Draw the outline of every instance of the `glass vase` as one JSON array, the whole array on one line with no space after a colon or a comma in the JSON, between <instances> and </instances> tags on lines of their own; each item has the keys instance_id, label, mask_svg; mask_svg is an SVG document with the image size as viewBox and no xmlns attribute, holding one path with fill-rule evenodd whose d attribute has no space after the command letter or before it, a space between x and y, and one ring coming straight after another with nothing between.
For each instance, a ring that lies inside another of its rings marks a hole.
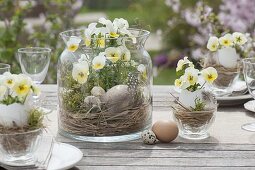
<instances>
[{"instance_id":1,"label":"glass vase","mask_svg":"<svg viewBox=\"0 0 255 170\"><path fill-rule=\"evenodd\" d=\"M149 128L152 122L152 99L151 95L152 79L152 64L151 59L148 53L144 48L144 44L149 35L149 31L137 29L128 29L135 37L110 38L100 39L92 39L89 46L84 38L84 30L77 29L63 32L60 35L66 44L73 35L81 39L80 48L74 52L70 52L67 48L63 51L59 59L58 66L58 88L59 108L58 112L59 124L59 133L67 137L79 140L97 142L114 142L131 140L139 138L142 131ZM81 60L85 60L88 65L88 74L86 71L86 81L78 83L73 75L75 64L79 63ZM114 55L106 59L103 68L97 69L94 62L95 58L113 49L119 53L121 57L116 59Z\"/></svg>"}]
</instances>

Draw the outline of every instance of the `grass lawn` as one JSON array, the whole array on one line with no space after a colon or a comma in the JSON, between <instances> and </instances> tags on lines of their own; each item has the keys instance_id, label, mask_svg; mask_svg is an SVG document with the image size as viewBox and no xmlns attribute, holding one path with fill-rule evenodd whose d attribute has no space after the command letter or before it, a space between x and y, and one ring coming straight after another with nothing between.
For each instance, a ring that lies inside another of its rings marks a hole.
<instances>
[{"instance_id":1,"label":"grass lawn","mask_svg":"<svg viewBox=\"0 0 255 170\"><path fill-rule=\"evenodd\" d=\"M174 83L174 81L176 78L175 68L168 68L164 69L159 72L157 77L154 77L153 82L154 85L173 85Z\"/></svg>"}]
</instances>

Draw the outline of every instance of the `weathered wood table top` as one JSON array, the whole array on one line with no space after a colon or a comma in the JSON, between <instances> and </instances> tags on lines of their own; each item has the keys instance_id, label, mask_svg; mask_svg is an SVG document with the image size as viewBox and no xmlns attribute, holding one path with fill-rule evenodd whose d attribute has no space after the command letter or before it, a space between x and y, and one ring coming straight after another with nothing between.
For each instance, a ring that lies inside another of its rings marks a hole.
<instances>
[{"instance_id":1,"label":"weathered wood table top","mask_svg":"<svg viewBox=\"0 0 255 170\"><path fill-rule=\"evenodd\" d=\"M199 140L195 141L182 139L178 137L174 142L166 144L161 143L154 145L145 145L140 140L116 143L94 143L77 141L63 137L57 134L57 111L55 111L49 115L49 132L56 136L57 141L67 143L75 146L81 149L84 155L83 159L71 170L80 169L100 169L104 170L107 169L111 170L120 169L154 169L167 169L190 170L203 169L210 170L221 169L248 170L255 169L255 133L242 130L241 125L245 123L255 122L255 114L244 110L242 106L234 106L232 107L218 108L215 121L210 129L211 137L204 140ZM173 100L169 92L172 90L172 86L153 86L153 122L162 119L172 119L172 115L170 105ZM47 106L56 108L57 104L57 85L42 85L43 92L46 96Z\"/></svg>"}]
</instances>

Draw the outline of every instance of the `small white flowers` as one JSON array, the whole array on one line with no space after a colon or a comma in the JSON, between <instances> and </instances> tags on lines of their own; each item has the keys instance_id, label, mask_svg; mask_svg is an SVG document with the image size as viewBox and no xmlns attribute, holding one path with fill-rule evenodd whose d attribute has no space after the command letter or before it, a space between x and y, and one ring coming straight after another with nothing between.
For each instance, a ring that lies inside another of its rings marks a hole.
<instances>
[{"instance_id":1,"label":"small white flowers","mask_svg":"<svg viewBox=\"0 0 255 170\"><path fill-rule=\"evenodd\" d=\"M79 63L74 63L73 66L72 75L73 79L77 81L79 84L83 84L86 83L89 73L89 67L87 62L85 61L83 61Z\"/></svg>"},{"instance_id":2,"label":"small white flowers","mask_svg":"<svg viewBox=\"0 0 255 170\"><path fill-rule=\"evenodd\" d=\"M105 66L106 60L105 55L104 57L104 53L100 53L99 55L95 57L92 61L92 68L96 70L100 70L101 69Z\"/></svg>"},{"instance_id":3,"label":"small white flowers","mask_svg":"<svg viewBox=\"0 0 255 170\"><path fill-rule=\"evenodd\" d=\"M113 63L114 63L121 59L121 52L120 48L116 47L109 47L105 50L106 58L112 62Z\"/></svg>"},{"instance_id":4,"label":"small white flowers","mask_svg":"<svg viewBox=\"0 0 255 170\"><path fill-rule=\"evenodd\" d=\"M69 40L68 42L67 40L67 47L68 51L73 52L74 52L78 49L79 45L79 44L81 41L81 39L80 38L75 36L71 36Z\"/></svg>"},{"instance_id":5,"label":"small white flowers","mask_svg":"<svg viewBox=\"0 0 255 170\"><path fill-rule=\"evenodd\" d=\"M233 33L234 42L239 45L244 45L248 40L245 35L239 32L234 32L236 33Z\"/></svg>"},{"instance_id":6,"label":"small white flowers","mask_svg":"<svg viewBox=\"0 0 255 170\"><path fill-rule=\"evenodd\" d=\"M213 52L218 50L218 49L230 47L234 47L236 45L240 45L238 46L244 45L247 41L247 39L245 35L239 32L236 32L232 34L232 35L228 33L218 39L216 36L211 36L208 41L207 46L208 49Z\"/></svg>"},{"instance_id":7,"label":"small white flowers","mask_svg":"<svg viewBox=\"0 0 255 170\"><path fill-rule=\"evenodd\" d=\"M210 37L207 44L207 48L211 51L217 51L217 50L219 46L219 41L217 37L213 36L211 37Z\"/></svg>"},{"instance_id":8,"label":"small white flowers","mask_svg":"<svg viewBox=\"0 0 255 170\"><path fill-rule=\"evenodd\" d=\"M32 93L33 93L38 96L40 95L41 91L39 87L38 87L33 83L31 78L23 74L15 75L17 74L12 74L8 72L5 72L0 78L1 79L0 84L0 103L2 103L8 105L14 103L24 103L28 95L29 95Z\"/></svg>"},{"instance_id":9,"label":"small white flowers","mask_svg":"<svg viewBox=\"0 0 255 170\"><path fill-rule=\"evenodd\" d=\"M131 57L131 54L129 50L124 46L121 46L119 47L121 51L121 60L126 61L130 61Z\"/></svg>"},{"instance_id":10,"label":"small white flowers","mask_svg":"<svg viewBox=\"0 0 255 170\"><path fill-rule=\"evenodd\" d=\"M188 57L186 56L185 55L184 59L179 60L177 64L176 72L177 72L183 69L185 65L186 69L188 67L193 67L194 69L194 66L192 62L188 60Z\"/></svg>"},{"instance_id":11,"label":"small white flowers","mask_svg":"<svg viewBox=\"0 0 255 170\"><path fill-rule=\"evenodd\" d=\"M189 59L186 58L179 63L179 64L183 66L183 67L179 66L180 67L177 71L177 72L180 71L181 75L179 75L179 78L175 80L175 86L182 89L186 89L190 91L195 91L200 88L202 88L204 84L203 85L199 84L201 83L200 80L199 82L201 75L205 82L209 83L213 83L213 81L217 79L218 75L216 69L212 67L209 67L201 71L201 72L197 69L195 69L193 63L187 60ZM184 63L189 64L189 67L188 65L184 67Z\"/></svg>"}]
</instances>

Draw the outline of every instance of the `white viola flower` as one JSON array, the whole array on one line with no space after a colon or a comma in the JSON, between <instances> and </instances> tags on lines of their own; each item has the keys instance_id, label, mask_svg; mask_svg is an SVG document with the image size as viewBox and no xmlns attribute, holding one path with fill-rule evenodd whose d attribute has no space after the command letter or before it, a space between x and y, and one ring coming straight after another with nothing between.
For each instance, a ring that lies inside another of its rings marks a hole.
<instances>
[{"instance_id":1,"label":"white viola flower","mask_svg":"<svg viewBox=\"0 0 255 170\"><path fill-rule=\"evenodd\" d=\"M124 61L130 61L131 57L131 54L129 50L124 46L119 46L119 47L121 51L121 59Z\"/></svg>"},{"instance_id":2,"label":"white viola flower","mask_svg":"<svg viewBox=\"0 0 255 170\"><path fill-rule=\"evenodd\" d=\"M117 34L118 29L119 28L115 26L111 21L104 18L100 18L98 22L106 26L107 31L106 31L109 35L110 37L114 38L118 38L119 36L118 32Z\"/></svg>"},{"instance_id":3,"label":"white viola flower","mask_svg":"<svg viewBox=\"0 0 255 170\"><path fill-rule=\"evenodd\" d=\"M248 41L247 37L243 34L239 32L234 32L233 35L233 37L235 44L242 45L243 45Z\"/></svg>"},{"instance_id":4,"label":"white viola flower","mask_svg":"<svg viewBox=\"0 0 255 170\"><path fill-rule=\"evenodd\" d=\"M86 28L84 33L85 35L85 41L84 39L85 44L87 47L91 45L91 36L96 33L97 29L96 27L97 23L92 23L88 25L88 28Z\"/></svg>"},{"instance_id":5,"label":"white viola flower","mask_svg":"<svg viewBox=\"0 0 255 170\"><path fill-rule=\"evenodd\" d=\"M227 47L229 47L233 45L234 40L232 35L228 33L229 34L224 35L224 36L219 38L219 42L222 46Z\"/></svg>"},{"instance_id":6,"label":"white viola flower","mask_svg":"<svg viewBox=\"0 0 255 170\"><path fill-rule=\"evenodd\" d=\"M212 35L209 39L207 44L207 48L211 51L217 51L217 50L219 46L219 39L217 37L213 36Z\"/></svg>"},{"instance_id":7,"label":"white viola flower","mask_svg":"<svg viewBox=\"0 0 255 170\"><path fill-rule=\"evenodd\" d=\"M147 77L147 73L146 68L144 64L140 64L139 66L138 64L137 70L141 73L143 78L146 79Z\"/></svg>"},{"instance_id":8,"label":"white viola flower","mask_svg":"<svg viewBox=\"0 0 255 170\"><path fill-rule=\"evenodd\" d=\"M109 60L113 63L114 63L121 59L121 52L120 48L116 47L108 47L105 51L106 58Z\"/></svg>"},{"instance_id":9,"label":"white viola flower","mask_svg":"<svg viewBox=\"0 0 255 170\"><path fill-rule=\"evenodd\" d=\"M128 21L122 18L115 18L113 22L114 27L117 27L119 32L124 35L131 35L131 34L128 29L129 28L129 24Z\"/></svg>"},{"instance_id":10,"label":"white viola flower","mask_svg":"<svg viewBox=\"0 0 255 170\"><path fill-rule=\"evenodd\" d=\"M69 40L68 42L67 40L67 47L68 51L73 52L74 52L78 49L79 45L79 44L81 41L81 39L80 38L75 36L71 36Z\"/></svg>"},{"instance_id":11,"label":"white viola flower","mask_svg":"<svg viewBox=\"0 0 255 170\"><path fill-rule=\"evenodd\" d=\"M191 85L193 85L197 83L198 79L199 70L191 67L190 67L186 69L185 72L186 81Z\"/></svg>"},{"instance_id":12,"label":"white viola flower","mask_svg":"<svg viewBox=\"0 0 255 170\"><path fill-rule=\"evenodd\" d=\"M176 71L177 72L183 69L184 65L187 64L189 65L187 66L194 68L194 64L189 60L188 59L187 55L186 57L185 55L184 59L180 59L177 64Z\"/></svg>"},{"instance_id":13,"label":"white viola flower","mask_svg":"<svg viewBox=\"0 0 255 170\"><path fill-rule=\"evenodd\" d=\"M0 85L0 99L2 99L5 95L7 91L7 87L3 85Z\"/></svg>"},{"instance_id":14,"label":"white viola flower","mask_svg":"<svg viewBox=\"0 0 255 170\"><path fill-rule=\"evenodd\" d=\"M105 66L106 62L106 60L105 56L101 54L101 56L99 53L99 55L95 57L92 61L92 68L96 70L100 70L101 69Z\"/></svg>"},{"instance_id":15,"label":"white viola flower","mask_svg":"<svg viewBox=\"0 0 255 170\"><path fill-rule=\"evenodd\" d=\"M202 70L201 73L201 74L206 82L210 83L214 83L212 82L217 79L218 75L217 71L216 69L212 67L208 67L208 68Z\"/></svg>"},{"instance_id":16,"label":"white viola flower","mask_svg":"<svg viewBox=\"0 0 255 170\"><path fill-rule=\"evenodd\" d=\"M72 76L74 80L76 80L79 84L83 84L86 83L89 73L89 67L87 62L86 61L82 61L84 62L78 63L73 64Z\"/></svg>"},{"instance_id":17,"label":"white viola flower","mask_svg":"<svg viewBox=\"0 0 255 170\"><path fill-rule=\"evenodd\" d=\"M15 85L16 79L16 75L10 73L10 72L6 72L2 75L4 76L2 81L3 85L4 85L9 88L11 89Z\"/></svg>"},{"instance_id":18,"label":"white viola flower","mask_svg":"<svg viewBox=\"0 0 255 170\"><path fill-rule=\"evenodd\" d=\"M187 81L187 76L185 75L182 76L178 79L181 81L181 85L179 86L181 89L185 89L190 86L189 81ZM177 81L177 83L178 83L178 82Z\"/></svg>"}]
</instances>

